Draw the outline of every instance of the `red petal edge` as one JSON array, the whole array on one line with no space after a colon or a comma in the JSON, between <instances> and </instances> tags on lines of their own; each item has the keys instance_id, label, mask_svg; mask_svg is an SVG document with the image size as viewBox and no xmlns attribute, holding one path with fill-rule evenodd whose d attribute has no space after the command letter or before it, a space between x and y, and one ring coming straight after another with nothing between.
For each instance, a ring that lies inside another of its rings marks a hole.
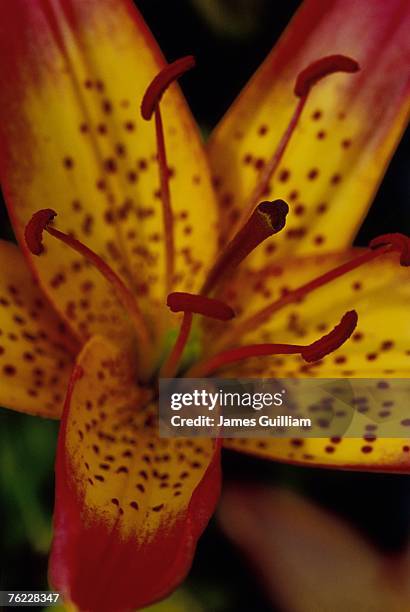
<instances>
[{"instance_id":1,"label":"red petal edge","mask_svg":"<svg viewBox=\"0 0 410 612\"><path fill-rule=\"evenodd\" d=\"M69 469L65 448L66 431L71 398L76 380L83 373L78 366L74 369L69 385L59 434L55 472L56 476L54 523L54 533L49 570L50 583L69 601L73 602L82 610L90 612L122 612L146 606L164 597L185 578L190 568L198 540L205 528L219 499L221 478L220 457L221 441L217 439L213 456L202 480L193 492L187 511L173 525L171 530L159 532L149 545L139 545L135 539L119 539L116 527L109 532L101 521L85 525L83 518L86 509L76 492L73 476Z\"/></svg>"}]
</instances>

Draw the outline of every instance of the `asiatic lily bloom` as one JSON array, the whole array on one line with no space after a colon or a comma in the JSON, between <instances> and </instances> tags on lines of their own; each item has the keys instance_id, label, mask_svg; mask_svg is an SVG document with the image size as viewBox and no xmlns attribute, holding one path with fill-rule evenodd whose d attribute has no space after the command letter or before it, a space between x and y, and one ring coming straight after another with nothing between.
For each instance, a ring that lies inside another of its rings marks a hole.
<instances>
[{"instance_id":1,"label":"asiatic lily bloom","mask_svg":"<svg viewBox=\"0 0 410 612\"><path fill-rule=\"evenodd\" d=\"M226 534L246 555L273 602L286 612L315 612L319 610L330 610L337 612L348 610L352 612L390 610L396 612L402 612L407 609L410 596L410 550L408 546L399 554L382 554L358 532L335 515L289 491L264 487L238 486L228 488L223 496L219 514L221 524Z\"/></svg>"},{"instance_id":2,"label":"asiatic lily bloom","mask_svg":"<svg viewBox=\"0 0 410 612\"><path fill-rule=\"evenodd\" d=\"M190 56L167 65L143 20L129 0L15 0L1 5L1 182L19 246L1 242L1 403L12 409L61 420L56 464L56 497L50 583L80 610L105 612L138 608L164 596L186 577L197 542L216 505L220 484L220 440L158 438L156 419L156 382L159 376L408 376L410 372L408 310L409 241L398 233L377 238L368 249L353 251L350 246L405 125L409 90L405 77L404 49L408 41L409 5L400 1L306 0L280 41L204 146L175 80L194 65ZM228 441L226 446L283 461L362 469L407 470L410 464L405 422L401 439L304 440Z\"/></svg>"}]
</instances>

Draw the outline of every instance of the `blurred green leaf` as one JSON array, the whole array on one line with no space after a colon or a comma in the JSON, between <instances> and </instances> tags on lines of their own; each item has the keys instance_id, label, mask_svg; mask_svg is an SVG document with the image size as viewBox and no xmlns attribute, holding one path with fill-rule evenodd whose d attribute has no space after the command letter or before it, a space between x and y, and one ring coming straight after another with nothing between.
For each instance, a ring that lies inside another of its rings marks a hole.
<instances>
[{"instance_id":1,"label":"blurred green leaf","mask_svg":"<svg viewBox=\"0 0 410 612\"><path fill-rule=\"evenodd\" d=\"M34 551L47 552L51 537L51 503L53 484L53 469L58 423L0 409L0 460L2 468L0 472L0 498L7 527L3 540L3 547L11 549L28 540Z\"/></svg>"}]
</instances>

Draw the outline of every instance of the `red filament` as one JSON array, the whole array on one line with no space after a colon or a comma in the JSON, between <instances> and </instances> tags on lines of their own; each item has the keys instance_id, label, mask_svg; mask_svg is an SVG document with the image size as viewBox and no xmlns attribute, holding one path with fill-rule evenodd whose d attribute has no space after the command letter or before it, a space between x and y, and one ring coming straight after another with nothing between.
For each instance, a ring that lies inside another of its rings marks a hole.
<instances>
[{"instance_id":1,"label":"red filament","mask_svg":"<svg viewBox=\"0 0 410 612\"><path fill-rule=\"evenodd\" d=\"M53 236L70 247L84 257L93 264L113 287L119 300L130 316L133 322L140 341L145 345L149 343L149 336L143 316L138 307L135 297L122 280L116 273L100 256L76 239L49 225L57 213L51 209L43 209L36 212L29 221L25 229L25 235L26 243L30 251L35 255L40 255L44 250L42 243L42 232L46 231Z\"/></svg>"},{"instance_id":2,"label":"red filament","mask_svg":"<svg viewBox=\"0 0 410 612\"><path fill-rule=\"evenodd\" d=\"M291 354L300 354L305 361L310 362L321 359L341 346L352 334L357 324L357 313L353 310L346 313L340 322L332 331L316 341L308 345L276 344L255 344L226 350L192 367L186 375L190 377L204 377L221 368L249 358L261 356Z\"/></svg>"},{"instance_id":3,"label":"red filament","mask_svg":"<svg viewBox=\"0 0 410 612\"><path fill-rule=\"evenodd\" d=\"M397 251L401 253L400 261L401 265L409 265L409 259L410 239L404 235L400 234L388 234L374 239L370 242L371 249L364 250L360 255L330 270L295 289L291 290L284 296L268 305L247 319L243 319L241 323L234 327L228 333L223 339L224 343L229 343L250 330L257 328L272 316L276 312L288 304L299 301L313 291L346 274L374 260L383 255Z\"/></svg>"},{"instance_id":4,"label":"red filament","mask_svg":"<svg viewBox=\"0 0 410 612\"><path fill-rule=\"evenodd\" d=\"M295 94L300 98L294 110L288 125L283 134L274 152L261 171L259 175L255 186L243 208L243 212L238 223L238 227L246 220L265 192L284 155L293 134L299 123L300 118L308 97L311 87L320 79L332 73L341 71L346 72L355 72L360 69L358 63L354 60L348 57L341 55L334 55L322 58L311 64L298 75L294 90Z\"/></svg>"},{"instance_id":5,"label":"red filament","mask_svg":"<svg viewBox=\"0 0 410 612\"><path fill-rule=\"evenodd\" d=\"M155 77L148 87L142 100L141 111L142 117L149 121L155 112L155 124L160 185L160 190L162 205L165 248L166 282L166 294L171 291L174 278L174 263L175 257L174 234L174 222L171 203L171 197L169 183L169 175L162 118L160 108L160 103L162 96L170 84L195 65L194 56L187 56L168 65Z\"/></svg>"}]
</instances>

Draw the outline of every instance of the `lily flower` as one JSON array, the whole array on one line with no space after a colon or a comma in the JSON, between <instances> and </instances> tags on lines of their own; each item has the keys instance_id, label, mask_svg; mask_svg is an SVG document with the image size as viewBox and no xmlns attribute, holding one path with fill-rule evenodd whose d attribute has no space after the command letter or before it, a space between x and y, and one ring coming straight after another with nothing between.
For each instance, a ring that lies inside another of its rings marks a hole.
<instances>
[{"instance_id":1,"label":"lily flower","mask_svg":"<svg viewBox=\"0 0 410 612\"><path fill-rule=\"evenodd\" d=\"M404 127L409 93L402 54L408 39L409 6L404 2L306 1L275 49L214 132L206 150L175 80L194 65L191 56L167 65L138 11L126 0L17 0L2 4L0 70L0 165L2 186L19 247L0 242L1 383L0 402L12 409L61 420L56 466L56 501L50 571L51 584L79 609L98 612L136 609L163 597L186 577L198 540L214 510L220 491L220 440L158 438L156 392L158 376L189 376L408 376L410 369L407 319L409 239L397 234L381 237L357 253L350 246ZM308 440L226 441L228 447L284 461L365 469L408 470L410 464L405 422L402 438L378 440Z\"/></svg>"}]
</instances>

